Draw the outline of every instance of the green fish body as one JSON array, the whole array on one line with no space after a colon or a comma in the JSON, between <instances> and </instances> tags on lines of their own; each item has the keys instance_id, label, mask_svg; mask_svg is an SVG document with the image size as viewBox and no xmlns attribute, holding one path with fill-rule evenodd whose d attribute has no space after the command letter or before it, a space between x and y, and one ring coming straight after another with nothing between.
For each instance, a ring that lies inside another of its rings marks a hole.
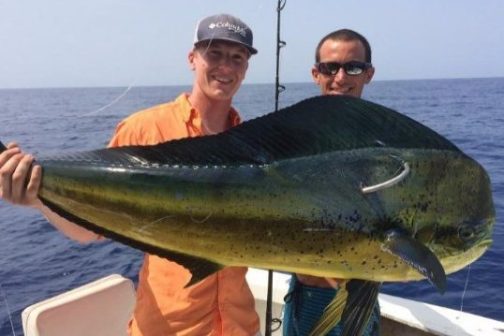
<instances>
[{"instance_id":1,"label":"green fish body","mask_svg":"<svg viewBox=\"0 0 504 336\"><path fill-rule=\"evenodd\" d=\"M457 271L480 257L489 246L495 217L489 177L483 168L446 139L410 118L382 106L351 97L316 97L268 115L252 120L219 135L173 141L157 145L115 148L43 158L37 162L44 168L40 197L48 206L64 217L89 229L144 251L166 257L188 268L193 275L190 285L225 266L246 266L319 276L361 280L365 282L406 281L427 278L441 291L445 290L445 274Z\"/></svg>"}]
</instances>

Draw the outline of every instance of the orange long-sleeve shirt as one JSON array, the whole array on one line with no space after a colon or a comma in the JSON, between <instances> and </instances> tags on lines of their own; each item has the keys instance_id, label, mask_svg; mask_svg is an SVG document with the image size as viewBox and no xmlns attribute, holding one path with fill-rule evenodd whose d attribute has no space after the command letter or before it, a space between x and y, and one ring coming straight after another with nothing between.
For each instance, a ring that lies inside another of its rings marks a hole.
<instances>
[{"instance_id":1,"label":"orange long-sleeve shirt","mask_svg":"<svg viewBox=\"0 0 504 336\"><path fill-rule=\"evenodd\" d=\"M242 267L228 267L188 288L183 288L191 276L190 272L182 266L159 257L146 254L140 273L137 291L137 301L132 320L129 327L130 336L159 336L178 335L211 336L230 335L256 335L259 330L259 319L255 311L254 299L245 279L247 269ZM174 101L156 106L136 113L119 123L109 146L113 147L131 145L149 145L176 139L201 136L202 132L200 114L190 105L186 94L182 94ZM229 125L236 126L240 121L238 113L232 108L229 113Z\"/></svg>"}]
</instances>

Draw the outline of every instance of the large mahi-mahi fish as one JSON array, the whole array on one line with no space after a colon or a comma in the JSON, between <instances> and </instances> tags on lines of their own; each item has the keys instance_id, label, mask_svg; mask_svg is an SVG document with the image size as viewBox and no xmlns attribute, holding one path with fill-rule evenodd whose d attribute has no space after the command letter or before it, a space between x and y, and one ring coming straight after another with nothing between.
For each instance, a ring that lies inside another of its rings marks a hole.
<instances>
[{"instance_id":1,"label":"large mahi-mahi fish","mask_svg":"<svg viewBox=\"0 0 504 336\"><path fill-rule=\"evenodd\" d=\"M361 333L369 316L381 282L428 279L442 292L445 286L446 274L457 271L480 257L489 246L495 217L489 178L483 168L446 139L412 119L379 105L351 97L316 97L268 115L252 120L218 135L173 141L153 146L138 146L106 149L38 159L43 168L43 180L39 195L45 204L64 217L89 229L126 244L180 263L192 272L191 285L225 266L246 266L352 280L340 291L349 297L336 296L312 334L323 334L341 319L349 336Z\"/></svg>"}]
</instances>

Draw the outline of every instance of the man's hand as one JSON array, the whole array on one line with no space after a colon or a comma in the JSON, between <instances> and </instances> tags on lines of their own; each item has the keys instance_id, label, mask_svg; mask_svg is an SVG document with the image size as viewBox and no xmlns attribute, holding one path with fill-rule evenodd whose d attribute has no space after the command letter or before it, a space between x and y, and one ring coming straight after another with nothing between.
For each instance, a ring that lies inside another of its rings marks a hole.
<instances>
[{"instance_id":1,"label":"man's hand","mask_svg":"<svg viewBox=\"0 0 504 336\"><path fill-rule=\"evenodd\" d=\"M34 159L33 156L22 152L17 143L9 143L6 150L0 154L0 198L10 203L18 205L28 206L41 209L42 203L37 196L40 185L42 173L42 168L38 165L32 165Z\"/></svg>"}]
</instances>

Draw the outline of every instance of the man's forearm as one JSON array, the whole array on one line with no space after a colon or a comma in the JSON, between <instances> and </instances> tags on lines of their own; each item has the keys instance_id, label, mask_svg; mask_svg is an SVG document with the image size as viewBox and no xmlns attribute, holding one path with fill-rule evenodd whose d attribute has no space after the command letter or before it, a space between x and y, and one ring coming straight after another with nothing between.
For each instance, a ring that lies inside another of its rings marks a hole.
<instances>
[{"instance_id":1,"label":"man's forearm","mask_svg":"<svg viewBox=\"0 0 504 336\"><path fill-rule=\"evenodd\" d=\"M41 203L35 207L40 211L53 226L59 231L69 238L82 243L90 243L90 242L103 239L103 237L76 224L67 220L54 212L46 206Z\"/></svg>"}]
</instances>

